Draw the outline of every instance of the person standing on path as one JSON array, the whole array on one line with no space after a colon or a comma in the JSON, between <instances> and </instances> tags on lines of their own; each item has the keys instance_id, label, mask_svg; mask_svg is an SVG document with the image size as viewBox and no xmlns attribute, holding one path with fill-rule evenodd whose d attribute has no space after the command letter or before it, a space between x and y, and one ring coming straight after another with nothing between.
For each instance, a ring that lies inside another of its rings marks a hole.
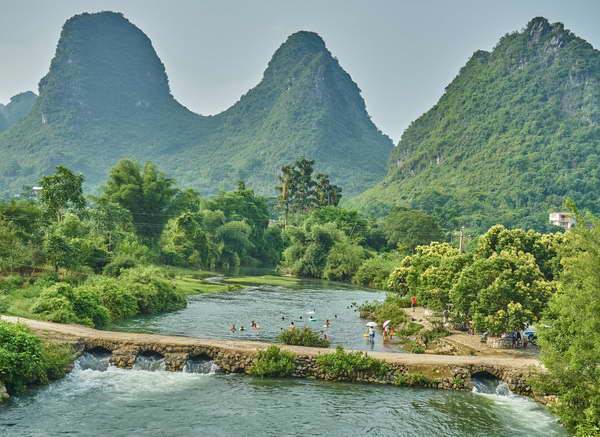
<instances>
[{"instance_id":1,"label":"person standing on path","mask_svg":"<svg viewBox=\"0 0 600 437\"><path fill-rule=\"evenodd\" d=\"M411 305L413 313L415 312L415 308L417 304L417 298L414 294L411 298Z\"/></svg>"}]
</instances>

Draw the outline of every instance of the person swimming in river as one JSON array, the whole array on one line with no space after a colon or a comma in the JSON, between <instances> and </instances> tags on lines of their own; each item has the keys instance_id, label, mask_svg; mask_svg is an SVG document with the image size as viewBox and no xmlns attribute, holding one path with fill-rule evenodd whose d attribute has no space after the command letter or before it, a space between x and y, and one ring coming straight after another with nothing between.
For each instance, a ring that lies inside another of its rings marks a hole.
<instances>
[{"instance_id":1,"label":"person swimming in river","mask_svg":"<svg viewBox=\"0 0 600 437\"><path fill-rule=\"evenodd\" d=\"M325 324L326 327L330 327L331 323L329 319L326 319Z\"/></svg>"},{"instance_id":2,"label":"person swimming in river","mask_svg":"<svg viewBox=\"0 0 600 437\"><path fill-rule=\"evenodd\" d=\"M251 328L254 330L259 330L260 328L258 324L253 320L251 322Z\"/></svg>"},{"instance_id":3,"label":"person swimming in river","mask_svg":"<svg viewBox=\"0 0 600 437\"><path fill-rule=\"evenodd\" d=\"M289 327L289 329L295 329L296 326L295 325L293 321L291 321Z\"/></svg>"},{"instance_id":4,"label":"person swimming in river","mask_svg":"<svg viewBox=\"0 0 600 437\"><path fill-rule=\"evenodd\" d=\"M239 329L240 332L245 331L245 329L243 325L241 325Z\"/></svg>"},{"instance_id":5,"label":"person swimming in river","mask_svg":"<svg viewBox=\"0 0 600 437\"><path fill-rule=\"evenodd\" d=\"M229 330L231 331L229 332L235 333L237 330L235 324L231 324Z\"/></svg>"}]
</instances>

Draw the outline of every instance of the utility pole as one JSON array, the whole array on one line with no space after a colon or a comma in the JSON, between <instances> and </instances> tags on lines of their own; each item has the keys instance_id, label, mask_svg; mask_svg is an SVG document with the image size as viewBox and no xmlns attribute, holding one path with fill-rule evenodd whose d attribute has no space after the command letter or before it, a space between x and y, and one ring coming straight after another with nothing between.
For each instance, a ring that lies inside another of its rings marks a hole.
<instances>
[{"instance_id":1,"label":"utility pole","mask_svg":"<svg viewBox=\"0 0 600 437\"><path fill-rule=\"evenodd\" d=\"M459 237L459 253L461 253L461 255L464 251L464 226L462 226L460 230Z\"/></svg>"}]
</instances>

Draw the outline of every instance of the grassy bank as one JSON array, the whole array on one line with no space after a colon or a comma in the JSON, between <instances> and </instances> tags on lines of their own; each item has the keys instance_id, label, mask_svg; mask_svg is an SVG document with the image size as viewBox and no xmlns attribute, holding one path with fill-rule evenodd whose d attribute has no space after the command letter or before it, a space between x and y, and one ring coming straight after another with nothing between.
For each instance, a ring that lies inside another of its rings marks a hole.
<instances>
[{"instance_id":1,"label":"grassy bank","mask_svg":"<svg viewBox=\"0 0 600 437\"><path fill-rule=\"evenodd\" d=\"M241 287L235 284L221 284L208 282L204 279L218 274L201 270L160 266L141 269L133 269L116 278L103 275L59 275L49 272L29 277L11 276L0 281L0 313L14 316L54 321L65 323L79 323L100 327L109 322L141 314L149 314L178 309L185 307L187 295L231 291Z\"/></svg>"}]
</instances>

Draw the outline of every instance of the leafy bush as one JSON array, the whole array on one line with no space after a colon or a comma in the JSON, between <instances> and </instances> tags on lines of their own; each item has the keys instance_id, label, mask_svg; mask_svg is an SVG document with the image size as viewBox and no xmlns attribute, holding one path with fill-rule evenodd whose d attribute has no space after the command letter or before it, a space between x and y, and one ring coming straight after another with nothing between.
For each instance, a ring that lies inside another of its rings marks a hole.
<instances>
[{"instance_id":1,"label":"leafy bush","mask_svg":"<svg viewBox=\"0 0 600 437\"><path fill-rule=\"evenodd\" d=\"M96 327L103 327L109 322L110 318L109 310L103 306L101 296L97 291L84 288L74 288L70 285L65 283L58 283L43 290L32 307L32 312L38 314L42 314L49 320L61 323L79 323Z\"/></svg>"},{"instance_id":2,"label":"leafy bush","mask_svg":"<svg viewBox=\"0 0 600 437\"><path fill-rule=\"evenodd\" d=\"M107 275L114 277L118 277L125 271L132 268L137 267L138 263L133 257L126 255L120 255L115 257L112 261L105 266L103 272Z\"/></svg>"},{"instance_id":3,"label":"leafy bush","mask_svg":"<svg viewBox=\"0 0 600 437\"><path fill-rule=\"evenodd\" d=\"M390 368L388 364L380 360L369 357L365 352L347 352L339 345L334 353L319 355L314 359L322 372L330 379L356 380L361 375L369 375L379 377L383 377L389 372Z\"/></svg>"},{"instance_id":4,"label":"leafy bush","mask_svg":"<svg viewBox=\"0 0 600 437\"><path fill-rule=\"evenodd\" d=\"M186 301L184 297L178 293L173 283L164 277L160 270L155 267L137 267L127 271L121 277L124 282L124 286L135 295L140 313L145 314L153 314L166 311L173 311L186 307Z\"/></svg>"},{"instance_id":5,"label":"leafy bush","mask_svg":"<svg viewBox=\"0 0 600 437\"><path fill-rule=\"evenodd\" d=\"M20 393L28 386L34 384L46 384L49 380L61 377L65 374L67 367L73 358L73 354L67 347L50 344L45 344L27 328L22 325L15 325L0 321L0 379L6 386L9 393Z\"/></svg>"},{"instance_id":6,"label":"leafy bush","mask_svg":"<svg viewBox=\"0 0 600 437\"><path fill-rule=\"evenodd\" d=\"M276 346L271 346L263 351L259 351L253 364L249 371L251 375L262 377L284 377L291 376L295 369L295 355L290 352L283 351Z\"/></svg>"},{"instance_id":7,"label":"leafy bush","mask_svg":"<svg viewBox=\"0 0 600 437\"><path fill-rule=\"evenodd\" d=\"M137 298L125 283L115 278L100 276L91 276L80 288L89 290L99 295L103 305L108 309L112 321L134 316L138 313L138 303Z\"/></svg>"},{"instance_id":8,"label":"leafy bush","mask_svg":"<svg viewBox=\"0 0 600 437\"><path fill-rule=\"evenodd\" d=\"M323 274L324 278L329 280L348 281L351 279L361 265L366 256L365 251L361 246L345 241L335 243L329 252L327 256L325 267Z\"/></svg>"},{"instance_id":9,"label":"leafy bush","mask_svg":"<svg viewBox=\"0 0 600 437\"><path fill-rule=\"evenodd\" d=\"M390 275L400 261L398 257L387 254L367 259L367 260L362 263L352 278L352 282L356 284L378 289L386 289L388 280Z\"/></svg>"},{"instance_id":10,"label":"leafy bush","mask_svg":"<svg viewBox=\"0 0 600 437\"><path fill-rule=\"evenodd\" d=\"M408 317L403 309L410 305L410 301L407 302L405 298L389 293L388 294L384 302L367 302L359 307L360 314L361 318L365 318L375 320L377 323L382 324L387 320L391 320L391 326L395 327L407 321Z\"/></svg>"},{"instance_id":11,"label":"leafy bush","mask_svg":"<svg viewBox=\"0 0 600 437\"><path fill-rule=\"evenodd\" d=\"M20 288L24 282L23 278L19 275L11 275L4 278L0 279L0 291L10 292L11 291Z\"/></svg>"},{"instance_id":12,"label":"leafy bush","mask_svg":"<svg viewBox=\"0 0 600 437\"><path fill-rule=\"evenodd\" d=\"M283 344L304 346L311 347L328 347L330 343L329 340L320 337L318 333L308 327L304 327L300 329L296 328L283 330L278 336L278 340Z\"/></svg>"}]
</instances>

